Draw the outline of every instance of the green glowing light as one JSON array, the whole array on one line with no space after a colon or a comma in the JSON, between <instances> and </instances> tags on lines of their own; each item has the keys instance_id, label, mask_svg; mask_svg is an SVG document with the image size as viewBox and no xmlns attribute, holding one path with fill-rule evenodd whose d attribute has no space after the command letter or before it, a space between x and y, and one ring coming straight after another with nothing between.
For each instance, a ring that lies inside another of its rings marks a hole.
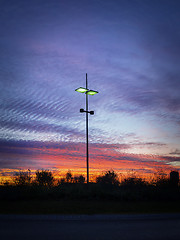
<instances>
[{"instance_id":1,"label":"green glowing light","mask_svg":"<svg viewBox=\"0 0 180 240\"><path fill-rule=\"evenodd\" d=\"M89 95L94 95L98 93L98 91L90 90L85 93Z\"/></svg>"},{"instance_id":2,"label":"green glowing light","mask_svg":"<svg viewBox=\"0 0 180 240\"><path fill-rule=\"evenodd\" d=\"M88 89L81 87L77 88L75 91L82 93L86 93L88 90Z\"/></svg>"}]
</instances>

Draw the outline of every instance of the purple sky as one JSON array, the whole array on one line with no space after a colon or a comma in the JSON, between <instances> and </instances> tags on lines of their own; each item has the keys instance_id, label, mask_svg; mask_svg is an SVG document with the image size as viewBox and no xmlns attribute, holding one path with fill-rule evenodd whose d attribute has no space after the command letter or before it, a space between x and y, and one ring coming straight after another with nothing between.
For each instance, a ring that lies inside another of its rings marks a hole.
<instances>
[{"instance_id":1,"label":"purple sky","mask_svg":"<svg viewBox=\"0 0 180 240\"><path fill-rule=\"evenodd\" d=\"M117 1L101 0L82 0L78 1L60 0L33 0L29 1L19 0L0 0L0 128L0 168L14 168L22 166L29 160L29 168L36 167L33 153L25 151L27 144L33 151L35 144L39 147L56 146L60 143L60 148L66 143L67 157L75 157L71 164L76 164L76 154L72 149L74 145L85 142L85 115L79 113L79 108L84 108L85 100L85 95L73 91L78 87L85 86L85 77L88 72L89 88L100 91L97 95L89 97L90 109L95 111L95 115L90 117L90 124L89 136L92 147L96 144L99 149L104 148L104 152L108 151L108 155L110 160L109 149L113 152L112 157L116 153L155 155L167 157L166 165L180 168L180 16L180 0L121 0ZM18 156L14 146L19 146L21 153ZM41 163L43 168L43 156ZM53 163L50 167L56 167Z\"/></svg>"}]
</instances>

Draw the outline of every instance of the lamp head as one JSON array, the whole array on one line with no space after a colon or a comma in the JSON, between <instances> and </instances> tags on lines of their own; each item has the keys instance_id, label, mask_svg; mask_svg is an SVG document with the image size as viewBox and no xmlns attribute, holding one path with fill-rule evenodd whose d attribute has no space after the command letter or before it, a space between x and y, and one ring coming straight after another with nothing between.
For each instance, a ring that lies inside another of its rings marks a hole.
<instances>
[{"instance_id":1,"label":"lamp head","mask_svg":"<svg viewBox=\"0 0 180 240\"><path fill-rule=\"evenodd\" d=\"M98 93L98 91L90 90L89 90L85 93L89 95L94 95Z\"/></svg>"},{"instance_id":2,"label":"lamp head","mask_svg":"<svg viewBox=\"0 0 180 240\"><path fill-rule=\"evenodd\" d=\"M81 87L78 88L74 90L81 93L85 93L89 90L88 89Z\"/></svg>"}]
</instances>

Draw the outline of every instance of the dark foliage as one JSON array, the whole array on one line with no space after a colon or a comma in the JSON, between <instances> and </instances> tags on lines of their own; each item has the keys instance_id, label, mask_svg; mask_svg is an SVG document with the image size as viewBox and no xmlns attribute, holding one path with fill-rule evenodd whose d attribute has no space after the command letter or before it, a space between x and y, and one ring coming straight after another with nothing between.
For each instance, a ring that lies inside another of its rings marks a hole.
<instances>
[{"instance_id":1,"label":"dark foliage","mask_svg":"<svg viewBox=\"0 0 180 240\"><path fill-rule=\"evenodd\" d=\"M73 178L73 182L76 183L81 183L81 184L85 183L85 177L82 175L78 175L80 176L76 176Z\"/></svg>"},{"instance_id":2,"label":"dark foliage","mask_svg":"<svg viewBox=\"0 0 180 240\"><path fill-rule=\"evenodd\" d=\"M143 186L147 184L142 178L132 177L127 177L129 178L125 178L121 183L121 186L132 187L134 187L137 186L135 187L139 186L139 187Z\"/></svg>"},{"instance_id":3,"label":"dark foliage","mask_svg":"<svg viewBox=\"0 0 180 240\"><path fill-rule=\"evenodd\" d=\"M31 184L31 178L32 180L31 173L31 172L28 168L28 171L20 171L17 173L16 174L14 178L14 183L17 185L22 185L20 186L29 185Z\"/></svg>"},{"instance_id":4,"label":"dark foliage","mask_svg":"<svg viewBox=\"0 0 180 240\"><path fill-rule=\"evenodd\" d=\"M102 176L98 176L96 179L96 183L107 184L115 185L119 185L118 175L113 171L106 171L104 175Z\"/></svg>"},{"instance_id":5,"label":"dark foliage","mask_svg":"<svg viewBox=\"0 0 180 240\"><path fill-rule=\"evenodd\" d=\"M62 199L66 200L70 199L105 200L132 201L166 201L171 200L180 201L180 188L178 185L179 179L175 173L172 173L170 178L165 178L162 174L157 180L150 183L145 182L143 179L135 177L129 177L125 179L120 183L118 179L118 175L113 171L107 171L103 175L98 177L96 183L85 184L85 179L82 175L74 177L73 178L70 172L67 173L65 178L58 182L58 184L55 184L54 179L52 172L46 170L36 171L36 177L34 181L32 181L29 170L26 174L24 172L20 172L16 177L15 184L7 184L0 186L0 200L19 200L42 199L42 200L55 199L59 200ZM175 186L177 187L172 187L172 181Z\"/></svg>"},{"instance_id":6,"label":"dark foliage","mask_svg":"<svg viewBox=\"0 0 180 240\"><path fill-rule=\"evenodd\" d=\"M65 177L66 181L66 182L70 183L74 180L73 179L71 171L68 171L66 174L66 179Z\"/></svg>"},{"instance_id":7,"label":"dark foliage","mask_svg":"<svg viewBox=\"0 0 180 240\"><path fill-rule=\"evenodd\" d=\"M53 185L54 179L52 172L47 170L43 170L39 171L40 170L36 171L36 177L35 182L39 184L40 185L48 186L49 187Z\"/></svg>"}]
</instances>

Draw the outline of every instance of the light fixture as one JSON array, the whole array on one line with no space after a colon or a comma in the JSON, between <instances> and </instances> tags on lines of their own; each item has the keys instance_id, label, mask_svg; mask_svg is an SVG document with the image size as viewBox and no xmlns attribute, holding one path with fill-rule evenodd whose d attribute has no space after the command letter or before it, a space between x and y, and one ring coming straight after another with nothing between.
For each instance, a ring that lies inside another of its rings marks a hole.
<instances>
[{"instance_id":1,"label":"light fixture","mask_svg":"<svg viewBox=\"0 0 180 240\"><path fill-rule=\"evenodd\" d=\"M89 95L94 95L98 93L98 91L90 90L89 90L85 93Z\"/></svg>"},{"instance_id":2,"label":"light fixture","mask_svg":"<svg viewBox=\"0 0 180 240\"><path fill-rule=\"evenodd\" d=\"M86 93L88 90L88 89L81 87L77 88L75 91L82 93Z\"/></svg>"}]
</instances>

